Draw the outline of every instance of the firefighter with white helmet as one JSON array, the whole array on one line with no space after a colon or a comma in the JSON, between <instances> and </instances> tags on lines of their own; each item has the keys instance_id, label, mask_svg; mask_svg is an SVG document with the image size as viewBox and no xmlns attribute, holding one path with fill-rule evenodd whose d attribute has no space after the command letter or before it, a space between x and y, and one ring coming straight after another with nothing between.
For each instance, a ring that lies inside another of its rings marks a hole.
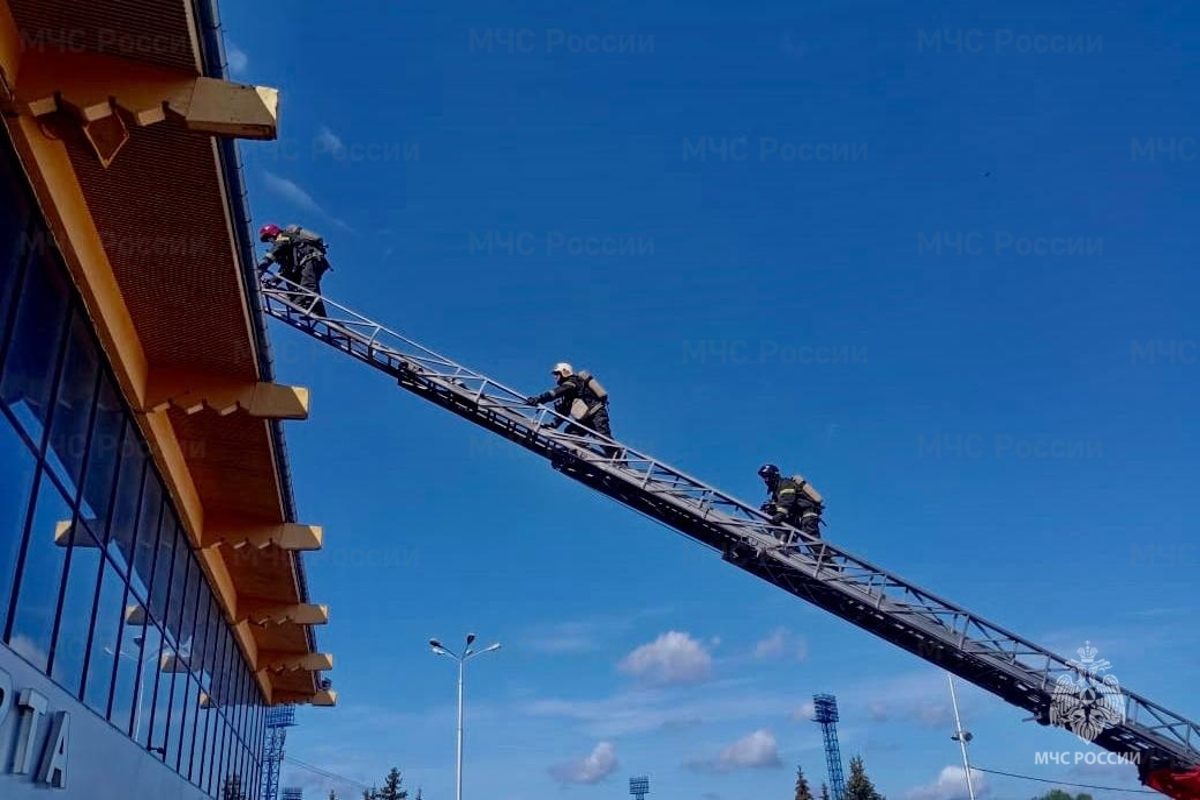
<instances>
[{"instance_id":1,"label":"firefighter with white helmet","mask_svg":"<svg viewBox=\"0 0 1200 800\"><path fill-rule=\"evenodd\" d=\"M601 384L587 371L576 372L568 362L559 362L550 370L557 383L555 388L534 396L525 397L526 404L535 405L553 401L557 413L572 420L564 432L570 435L585 435L594 432L612 439L608 409L608 394ZM619 452L619 448L604 445L605 454L614 458ZM549 426L556 429L563 420L555 419Z\"/></svg>"}]
</instances>

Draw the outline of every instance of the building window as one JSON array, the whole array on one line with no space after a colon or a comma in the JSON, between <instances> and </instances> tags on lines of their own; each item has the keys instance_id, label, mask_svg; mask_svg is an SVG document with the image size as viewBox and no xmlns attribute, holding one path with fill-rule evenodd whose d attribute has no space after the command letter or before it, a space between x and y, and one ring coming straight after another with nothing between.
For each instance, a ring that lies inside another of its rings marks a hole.
<instances>
[{"instance_id":1,"label":"building window","mask_svg":"<svg viewBox=\"0 0 1200 800\"><path fill-rule=\"evenodd\" d=\"M42 671L48 671L54 623L56 619L66 551L56 541L56 533L63 526L70 527L72 515L69 505L43 469L34 511L26 534L25 553L17 588L17 601L7 640L9 647Z\"/></svg>"},{"instance_id":2,"label":"building window","mask_svg":"<svg viewBox=\"0 0 1200 800\"><path fill-rule=\"evenodd\" d=\"M0 634L7 626L9 604L15 579L17 566L36 468L36 462L26 443L0 414Z\"/></svg>"},{"instance_id":3,"label":"building window","mask_svg":"<svg viewBox=\"0 0 1200 800\"><path fill-rule=\"evenodd\" d=\"M117 392L111 379L106 375L102 375L96 402L93 425L87 461L83 493L80 499L80 517L97 541L104 541L115 476L125 428L125 418Z\"/></svg>"},{"instance_id":4,"label":"building window","mask_svg":"<svg viewBox=\"0 0 1200 800\"><path fill-rule=\"evenodd\" d=\"M78 495L78 488L91 433L92 412L99 371L97 355L85 317L77 311L72 316L68 331L66 353L62 371L59 378L47 453L47 459L57 479L72 500Z\"/></svg>"},{"instance_id":5,"label":"building window","mask_svg":"<svg viewBox=\"0 0 1200 800\"><path fill-rule=\"evenodd\" d=\"M37 263L27 270L16 303L16 310L0 383L0 400L18 422L28 437L39 449L50 404L68 303L67 287L58 265L45 253L35 254Z\"/></svg>"},{"instance_id":6,"label":"building window","mask_svg":"<svg viewBox=\"0 0 1200 800\"><path fill-rule=\"evenodd\" d=\"M262 703L256 682L209 587L165 485L118 387L53 241L35 209L5 141L0 136L0 641L173 770L214 796L237 774L243 791L256 794L261 766Z\"/></svg>"},{"instance_id":7,"label":"building window","mask_svg":"<svg viewBox=\"0 0 1200 800\"><path fill-rule=\"evenodd\" d=\"M99 584L101 557L99 545L85 526L77 522L72 531L63 601L53 660L52 676L57 683L77 698L81 693L84 667L87 662L87 648L93 625L96 592Z\"/></svg>"},{"instance_id":8,"label":"building window","mask_svg":"<svg viewBox=\"0 0 1200 800\"><path fill-rule=\"evenodd\" d=\"M10 158L0 158L0 351L4 342L11 303L20 272L20 260L28 247L29 205L25 192L13 173L13 165Z\"/></svg>"},{"instance_id":9,"label":"building window","mask_svg":"<svg viewBox=\"0 0 1200 800\"><path fill-rule=\"evenodd\" d=\"M98 599L96 605L84 696L85 703L97 713L107 718L109 701L111 694L120 627L124 614L125 583L110 561L104 558Z\"/></svg>"}]
</instances>

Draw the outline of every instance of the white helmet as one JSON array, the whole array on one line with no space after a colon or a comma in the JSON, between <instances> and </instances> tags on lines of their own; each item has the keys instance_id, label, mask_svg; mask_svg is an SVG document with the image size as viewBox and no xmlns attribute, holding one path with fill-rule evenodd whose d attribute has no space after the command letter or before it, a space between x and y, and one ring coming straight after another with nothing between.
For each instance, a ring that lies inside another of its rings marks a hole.
<instances>
[{"instance_id":1,"label":"white helmet","mask_svg":"<svg viewBox=\"0 0 1200 800\"><path fill-rule=\"evenodd\" d=\"M552 372L553 375L564 377L569 377L574 373L571 364L564 362L559 362L553 367Z\"/></svg>"}]
</instances>

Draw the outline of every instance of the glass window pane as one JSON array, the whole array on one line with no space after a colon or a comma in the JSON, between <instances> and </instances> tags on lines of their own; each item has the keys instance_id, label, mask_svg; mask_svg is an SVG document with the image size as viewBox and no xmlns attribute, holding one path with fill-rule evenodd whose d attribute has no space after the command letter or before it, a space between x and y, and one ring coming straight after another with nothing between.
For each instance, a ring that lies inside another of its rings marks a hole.
<instances>
[{"instance_id":1,"label":"glass window pane","mask_svg":"<svg viewBox=\"0 0 1200 800\"><path fill-rule=\"evenodd\" d=\"M118 644L118 633L124 618L125 584L109 560L103 559L101 587L96 609L93 639L89 654L89 664L86 677L84 697L86 704L103 717L107 716L115 656Z\"/></svg>"},{"instance_id":2,"label":"glass window pane","mask_svg":"<svg viewBox=\"0 0 1200 800\"><path fill-rule=\"evenodd\" d=\"M227 626L222 619L218 624L221 632L222 648L220 658L216 665L217 673L214 680L214 694L219 700L223 710L227 716L230 712L231 695L230 686L230 667L233 655L232 637Z\"/></svg>"},{"instance_id":3,"label":"glass window pane","mask_svg":"<svg viewBox=\"0 0 1200 800\"><path fill-rule=\"evenodd\" d=\"M25 524L29 508L36 462L24 442L11 427L7 417L0 413L0 633L6 626L8 611Z\"/></svg>"},{"instance_id":4,"label":"glass window pane","mask_svg":"<svg viewBox=\"0 0 1200 800\"><path fill-rule=\"evenodd\" d=\"M202 788L206 786L207 779L209 775L213 749L212 742L216 728L211 710L202 705L202 697L197 697L198 711L198 724L194 746L194 760L192 770L192 781ZM201 695L206 694L201 686Z\"/></svg>"},{"instance_id":5,"label":"glass window pane","mask_svg":"<svg viewBox=\"0 0 1200 800\"><path fill-rule=\"evenodd\" d=\"M179 764L182 741L186 738L187 728L191 725L193 717L187 710L186 700L188 685L188 675L184 672L177 672L172 677L172 694L170 718L167 734L166 763L173 769L181 771Z\"/></svg>"},{"instance_id":6,"label":"glass window pane","mask_svg":"<svg viewBox=\"0 0 1200 800\"><path fill-rule=\"evenodd\" d=\"M92 616L100 574L101 558L99 546L84 527L80 526L69 555L66 586L52 670L52 676L58 684L75 696L79 696L87 652L88 637L91 630Z\"/></svg>"},{"instance_id":7,"label":"glass window pane","mask_svg":"<svg viewBox=\"0 0 1200 800\"><path fill-rule=\"evenodd\" d=\"M152 469L147 469L139 515L134 553L133 568L130 575L132 587L139 599L148 600L149 587L152 580L162 512L162 488L156 472Z\"/></svg>"},{"instance_id":8,"label":"glass window pane","mask_svg":"<svg viewBox=\"0 0 1200 800\"><path fill-rule=\"evenodd\" d=\"M49 405L67 306L67 287L60 267L51 257L43 256L32 263L26 272L18 301L14 328L0 379L0 402L7 406L34 442L40 442Z\"/></svg>"},{"instance_id":9,"label":"glass window pane","mask_svg":"<svg viewBox=\"0 0 1200 800\"><path fill-rule=\"evenodd\" d=\"M163 642L161 632L156 624L147 624L142 630L142 642L138 664L138 678L135 686L136 694L132 733L132 739L144 748L148 745L155 705L154 695ZM129 627L128 631L135 630Z\"/></svg>"},{"instance_id":10,"label":"glass window pane","mask_svg":"<svg viewBox=\"0 0 1200 800\"><path fill-rule=\"evenodd\" d=\"M88 444L89 427L98 371L97 354L87 322L82 314L74 312L69 326L67 349L62 373L59 382L47 454L47 458L60 482L67 487L72 503L78 494L78 485Z\"/></svg>"},{"instance_id":11,"label":"glass window pane","mask_svg":"<svg viewBox=\"0 0 1200 800\"><path fill-rule=\"evenodd\" d=\"M154 570L154 575L150 595L150 612L156 620L162 621L166 619L168 610L168 596L173 578L172 572L175 561L175 552L180 534L174 513L169 507L169 503L165 502Z\"/></svg>"},{"instance_id":12,"label":"glass window pane","mask_svg":"<svg viewBox=\"0 0 1200 800\"><path fill-rule=\"evenodd\" d=\"M185 627L186 611L188 594L189 568L191 561L190 554L183 541L183 533L179 532L180 539L174 551L174 562L166 617L167 635L177 646L189 645L190 627Z\"/></svg>"},{"instance_id":13,"label":"glass window pane","mask_svg":"<svg viewBox=\"0 0 1200 800\"><path fill-rule=\"evenodd\" d=\"M139 502L144 478L146 460L137 439L127 434L122 445L122 455L119 469L118 486L108 536L108 553L123 575L127 575L133 555Z\"/></svg>"},{"instance_id":14,"label":"glass window pane","mask_svg":"<svg viewBox=\"0 0 1200 800\"><path fill-rule=\"evenodd\" d=\"M199 586L199 591L196 610L196 621L195 634L189 662L193 672L204 687L209 686L208 677L204 672L204 665L208 657L208 653L212 647L212 633L210 626L211 595L207 585L197 569L197 582Z\"/></svg>"},{"instance_id":15,"label":"glass window pane","mask_svg":"<svg viewBox=\"0 0 1200 800\"><path fill-rule=\"evenodd\" d=\"M215 600L210 601L208 620L209 631L208 644L202 661L201 676L202 685L211 690L218 680L219 660L223 653L222 646L224 642L221 634L225 631Z\"/></svg>"},{"instance_id":16,"label":"glass window pane","mask_svg":"<svg viewBox=\"0 0 1200 800\"><path fill-rule=\"evenodd\" d=\"M214 749L209 786L209 792L218 792L224 788L228 779L226 771L226 749L228 738L227 731L228 727L223 718L219 716L213 716L216 723L216 732L214 738Z\"/></svg>"},{"instance_id":17,"label":"glass window pane","mask_svg":"<svg viewBox=\"0 0 1200 800\"><path fill-rule=\"evenodd\" d=\"M237 684L234 724L237 735L240 742L245 743L248 737L248 733L246 727L247 722L246 705L246 686L244 678L244 672L239 669L237 673L236 686Z\"/></svg>"},{"instance_id":18,"label":"glass window pane","mask_svg":"<svg viewBox=\"0 0 1200 800\"><path fill-rule=\"evenodd\" d=\"M43 473L33 519L28 532L23 573L19 580L17 605L8 645L40 669L47 670L49 666L49 655L61 586L66 549L56 541L56 532L65 527L71 529L72 515L69 507L53 483Z\"/></svg>"},{"instance_id":19,"label":"glass window pane","mask_svg":"<svg viewBox=\"0 0 1200 800\"><path fill-rule=\"evenodd\" d=\"M108 513L123 429L126 418L125 410L110 378L105 374L101 379L89 449L85 483L81 503L80 513L98 539L103 540L105 535L104 522Z\"/></svg>"},{"instance_id":20,"label":"glass window pane","mask_svg":"<svg viewBox=\"0 0 1200 800\"><path fill-rule=\"evenodd\" d=\"M212 597L208 585L201 580L200 585L200 594L196 614L196 642L192 647L192 672L205 690L210 686L208 665L212 658L211 653L216 647L216 631L212 623Z\"/></svg>"},{"instance_id":21,"label":"glass window pane","mask_svg":"<svg viewBox=\"0 0 1200 800\"><path fill-rule=\"evenodd\" d=\"M2 340L9 303L12 297L20 257L25 249L29 219L29 207L16 160L6 146L0 154L0 340Z\"/></svg>"},{"instance_id":22,"label":"glass window pane","mask_svg":"<svg viewBox=\"0 0 1200 800\"><path fill-rule=\"evenodd\" d=\"M141 626L123 624L119 638L118 651L117 670L109 716L109 720L119 729L129 734L132 730L132 725L141 672L140 668L144 630ZM125 599L126 615L136 600L128 592Z\"/></svg>"},{"instance_id":23,"label":"glass window pane","mask_svg":"<svg viewBox=\"0 0 1200 800\"><path fill-rule=\"evenodd\" d=\"M173 704L175 673L172 671L176 663L173 659L173 648L165 640L158 660L152 667L156 675L156 684L153 717L150 727L149 750L161 759L166 760L169 746L168 728L179 725L180 709Z\"/></svg>"},{"instance_id":24,"label":"glass window pane","mask_svg":"<svg viewBox=\"0 0 1200 800\"><path fill-rule=\"evenodd\" d=\"M202 636L197 611L200 601L203 579L200 568L195 559L189 558L187 591L183 611L183 620L180 629L180 650L190 668L196 652L203 647Z\"/></svg>"},{"instance_id":25,"label":"glass window pane","mask_svg":"<svg viewBox=\"0 0 1200 800\"><path fill-rule=\"evenodd\" d=\"M185 778L191 780L200 760L199 750L202 743L203 731L199 706L199 687L193 676L188 675L186 689L182 700L185 717L181 747L181 758L179 773Z\"/></svg>"},{"instance_id":26,"label":"glass window pane","mask_svg":"<svg viewBox=\"0 0 1200 800\"><path fill-rule=\"evenodd\" d=\"M215 673L209 688L209 707L206 713L210 716L208 734L208 763L205 767L205 785L211 793L217 786L215 779L217 770L221 768L221 738L224 720L221 716L221 706L212 690L217 681ZM217 633L217 643L212 660L214 664L214 670L224 656L224 637ZM220 632L224 628L218 627L214 629Z\"/></svg>"}]
</instances>

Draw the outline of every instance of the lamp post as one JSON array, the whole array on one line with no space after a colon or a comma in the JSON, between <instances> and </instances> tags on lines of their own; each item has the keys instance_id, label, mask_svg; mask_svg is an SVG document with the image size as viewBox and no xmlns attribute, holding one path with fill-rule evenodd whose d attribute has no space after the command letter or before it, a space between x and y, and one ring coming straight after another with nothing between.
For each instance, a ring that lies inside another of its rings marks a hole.
<instances>
[{"instance_id":1,"label":"lamp post","mask_svg":"<svg viewBox=\"0 0 1200 800\"><path fill-rule=\"evenodd\" d=\"M500 650L500 643L495 643L479 651L473 651L471 647L476 638L473 633L469 633L466 638L466 646L462 655L458 655L444 646L436 639L431 639L428 643L435 654L449 657L456 661L458 666L458 702L457 735L456 782L456 800L462 800L462 770L464 701L464 667L466 662L476 656Z\"/></svg>"},{"instance_id":2,"label":"lamp post","mask_svg":"<svg viewBox=\"0 0 1200 800\"><path fill-rule=\"evenodd\" d=\"M951 738L959 743L964 764L965 778L970 800L975 800L971 771L967 748L967 743L972 740L973 735L962 728L954 686L953 676L948 672L947 674L955 719L955 733Z\"/></svg>"},{"instance_id":3,"label":"lamp post","mask_svg":"<svg viewBox=\"0 0 1200 800\"><path fill-rule=\"evenodd\" d=\"M143 703L145 699L145 680L147 673L145 667L159 657L158 653L151 652L140 658L126 653L122 650L116 652L112 647L107 646L103 649L108 654L135 662L138 666L138 697L134 711L134 721L133 736L136 741L140 736L141 712ZM144 648L144 635L140 634L133 638L133 643L139 648Z\"/></svg>"}]
</instances>

